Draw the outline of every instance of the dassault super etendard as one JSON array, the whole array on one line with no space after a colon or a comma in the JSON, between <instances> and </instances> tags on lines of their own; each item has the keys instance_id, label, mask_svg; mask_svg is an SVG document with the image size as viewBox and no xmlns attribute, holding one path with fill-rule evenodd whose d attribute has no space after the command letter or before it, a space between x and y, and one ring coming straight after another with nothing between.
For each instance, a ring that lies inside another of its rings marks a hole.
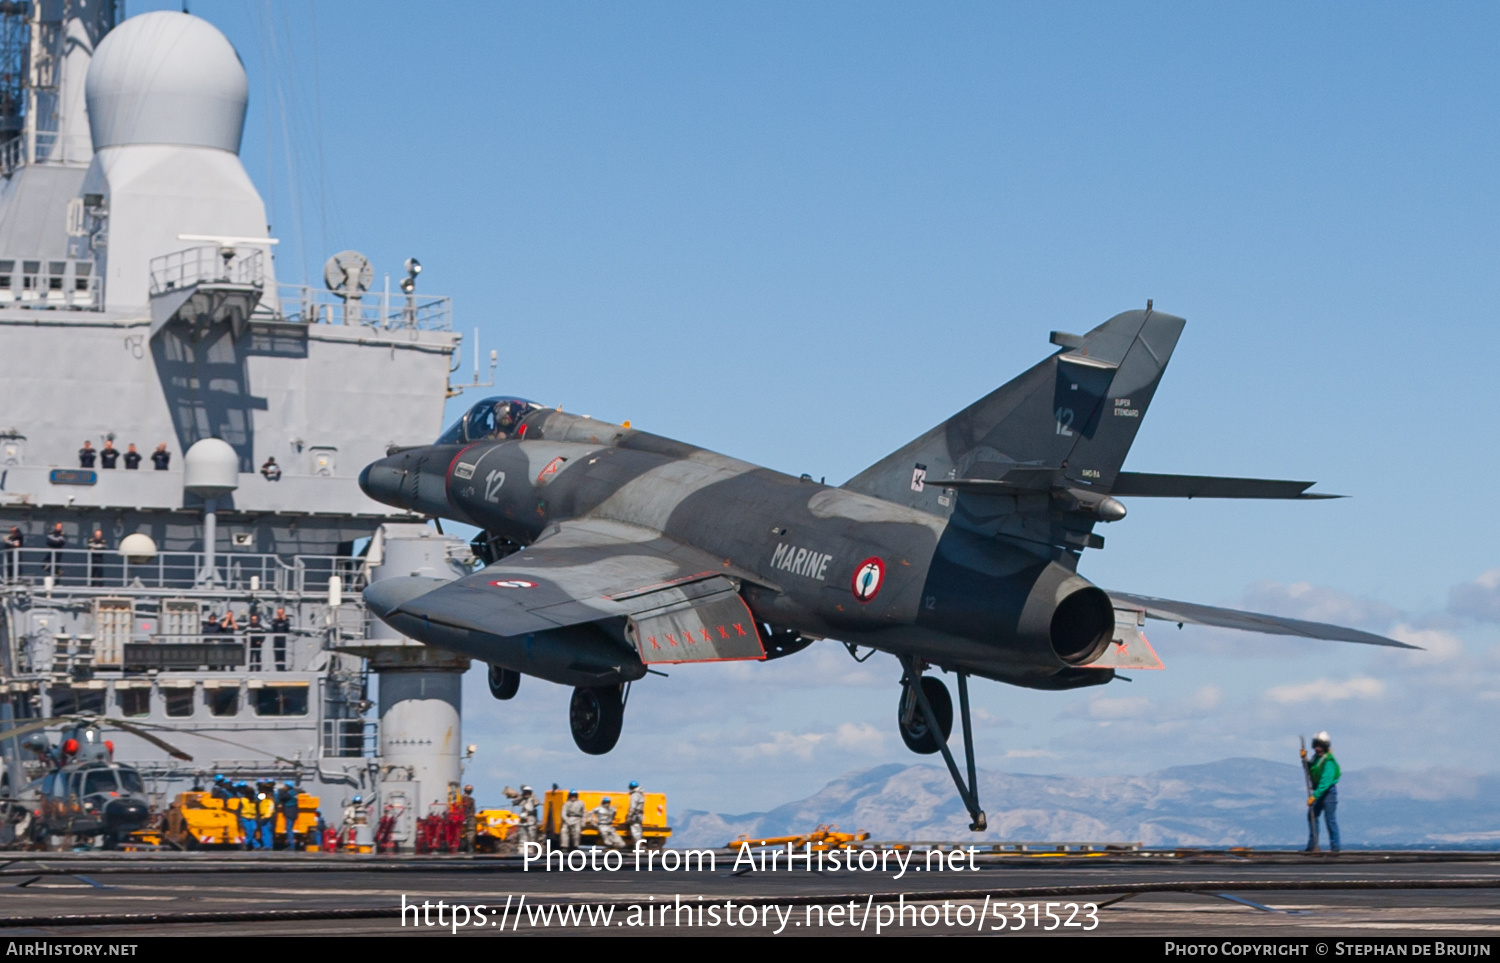
<instances>
[{"instance_id":1,"label":"dassault super etendard","mask_svg":"<svg viewBox=\"0 0 1500 963\"><path fill-rule=\"evenodd\" d=\"M1053 332L1054 354L837 488L780 473L670 439L512 398L487 398L430 446L399 450L365 468L359 482L372 498L407 510L479 526L486 568L454 581L409 576L374 582L363 594L371 610L402 635L487 662L494 695L509 699L524 674L575 687L569 718L576 743L587 753L609 752L621 732L624 688L657 663L780 658L826 638L894 654L903 665L898 720L904 742L917 753L942 752L978 831L986 825L976 792L967 685L970 675L1032 688L1064 689L1108 683L1119 669L1162 667L1140 630L1147 618L1388 646L1404 644L1352 629L1101 590L1076 572L1083 549L1103 547L1093 526L1125 517L1124 496L1320 499L1305 482L1133 473L1120 470L1185 323L1148 307L1120 314L1083 336ZM956 675L967 772L962 774L947 745L955 712L947 689L929 668Z\"/></svg>"}]
</instances>

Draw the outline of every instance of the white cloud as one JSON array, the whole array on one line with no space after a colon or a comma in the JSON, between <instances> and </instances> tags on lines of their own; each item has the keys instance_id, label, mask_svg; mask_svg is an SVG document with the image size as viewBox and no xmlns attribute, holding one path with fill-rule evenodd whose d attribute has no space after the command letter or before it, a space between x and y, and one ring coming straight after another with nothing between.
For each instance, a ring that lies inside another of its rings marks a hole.
<instances>
[{"instance_id":1,"label":"white cloud","mask_svg":"<svg viewBox=\"0 0 1500 963\"><path fill-rule=\"evenodd\" d=\"M1462 654L1464 650L1463 643L1451 633L1440 629L1417 629L1405 624L1398 624L1390 630L1389 636L1396 640L1419 646L1424 651L1404 653L1409 660L1423 664L1448 661Z\"/></svg>"},{"instance_id":2,"label":"white cloud","mask_svg":"<svg viewBox=\"0 0 1500 963\"><path fill-rule=\"evenodd\" d=\"M1385 691L1385 684L1376 678L1357 676L1341 682L1323 678L1302 684L1275 686L1266 691L1266 698L1271 701L1286 704L1316 701L1329 702L1351 699L1372 699L1380 697Z\"/></svg>"},{"instance_id":3,"label":"white cloud","mask_svg":"<svg viewBox=\"0 0 1500 963\"><path fill-rule=\"evenodd\" d=\"M743 759L774 757L789 755L805 761L810 760L814 749L827 738L827 734L813 733L794 734L787 732L773 732L770 740L746 746L735 747L734 752Z\"/></svg>"},{"instance_id":4,"label":"white cloud","mask_svg":"<svg viewBox=\"0 0 1500 963\"><path fill-rule=\"evenodd\" d=\"M1146 715L1151 711L1152 701L1145 697L1125 697L1115 698L1098 696L1091 699L1088 706L1088 713L1093 718L1107 720L1118 720L1136 718Z\"/></svg>"},{"instance_id":5,"label":"white cloud","mask_svg":"<svg viewBox=\"0 0 1500 963\"><path fill-rule=\"evenodd\" d=\"M1468 616L1479 621L1500 622L1500 567L1486 571L1472 581L1455 587L1450 592L1448 610L1455 614Z\"/></svg>"},{"instance_id":6,"label":"white cloud","mask_svg":"<svg viewBox=\"0 0 1500 963\"><path fill-rule=\"evenodd\" d=\"M870 723L850 723L846 722L839 725L834 735L833 744L839 748L854 752L875 754L883 752L885 747L885 733Z\"/></svg>"},{"instance_id":7,"label":"white cloud","mask_svg":"<svg viewBox=\"0 0 1500 963\"><path fill-rule=\"evenodd\" d=\"M1330 588L1303 582L1284 584L1269 580L1262 580L1251 585L1245 592L1244 603L1247 609L1306 620L1353 626L1384 627L1400 614L1398 609L1380 601L1358 597Z\"/></svg>"}]
</instances>

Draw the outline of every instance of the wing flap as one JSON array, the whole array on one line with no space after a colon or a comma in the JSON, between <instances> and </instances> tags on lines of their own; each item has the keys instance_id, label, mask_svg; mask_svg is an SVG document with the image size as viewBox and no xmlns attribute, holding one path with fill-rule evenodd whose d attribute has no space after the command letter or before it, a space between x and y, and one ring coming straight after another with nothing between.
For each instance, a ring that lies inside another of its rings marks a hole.
<instances>
[{"instance_id":1,"label":"wing flap","mask_svg":"<svg viewBox=\"0 0 1500 963\"><path fill-rule=\"evenodd\" d=\"M643 662L647 664L765 659L765 651L754 619L744 601L728 580L715 579L725 585L725 589L714 593L667 604L633 616L628 623L627 635L634 643Z\"/></svg>"},{"instance_id":2,"label":"wing flap","mask_svg":"<svg viewBox=\"0 0 1500 963\"><path fill-rule=\"evenodd\" d=\"M1254 632L1409 649L1421 649L1419 647L1360 630L1328 624L1136 595L1111 591L1109 595L1117 610L1135 608L1143 612L1146 617L1171 622L1196 624Z\"/></svg>"}]
</instances>

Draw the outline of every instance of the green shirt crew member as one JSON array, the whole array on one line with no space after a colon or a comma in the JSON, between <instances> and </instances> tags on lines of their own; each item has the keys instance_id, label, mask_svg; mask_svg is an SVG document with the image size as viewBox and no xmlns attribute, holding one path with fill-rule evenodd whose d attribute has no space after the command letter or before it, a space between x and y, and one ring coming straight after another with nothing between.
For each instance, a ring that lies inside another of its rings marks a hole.
<instances>
[{"instance_id":1,"label":"green shirt crew member","mask_svg":"<svg viewBox=\"0 0 1500 963\"><path fill-rule=\"evenodd\" d=\"M1340 837L1336 817L1337 801L1337 783L1341 774L1340 766L1331 751L1331 736L1324 730L1313 737L1314 757L1308 765L1312 788L1308 801L1313 817L1309 822L1310 834L1306 852L1318 852L1318 817L1324 818L1327 825L1330 849L1334 853L1340 852Z\"/></svg>"}]
</instances>

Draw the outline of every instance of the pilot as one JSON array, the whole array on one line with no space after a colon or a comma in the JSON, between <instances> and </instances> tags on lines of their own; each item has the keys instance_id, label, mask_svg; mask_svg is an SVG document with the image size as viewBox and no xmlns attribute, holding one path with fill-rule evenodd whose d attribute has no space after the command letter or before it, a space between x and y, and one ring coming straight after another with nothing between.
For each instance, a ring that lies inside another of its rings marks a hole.
<instances>
[{"instance_id":1,"label":"pilot","mask_svg":"<svg viewBox=\"0 0 1500 963\"><path fill-rule=\"evenodd\" d=\"M111 470L116 468L117 462L120 454L119 450L114 447L112 440L106 440L103 448L99 453L99 457L101 468Z\"/></svg>"},{"instance_id":2,"label":"pilot","mask_svg":"<svg viewBox=\"0 0 1500 963\"><path fill-rule=\"evenodd\" d=\"M85 440L81 448L78 453L80 462L80 467L85 468L94 468L97 452L93 447L91 441Z\"/></svg>"},{"instance_id":3,"label":"pilot","mask_svg":"<svg viewBox=\"0 0 1500 963\"><path fill-rule=\"evenodd\" d=\"M171 455L167 448L166 443L159 443L152 455L151 458L155 470L164 471L169 469Z\"/></svg>"},{"instance_id":4,"label":"pilot","mask_svg":"<svg viewBox=\"0 0 1500 963\"><path fill-rule=\"evenodd\" d=\"M502 402L496 406L497 424L496 436L503 439L511 437L517 429L520 419L509 403Z\"/></svg>"},{"instance_id":5,"label":"pilot","mask_svg":"<svg viewBox=\"0 0 1500 963\"><path fill-rule=\"evenodd\" d=\"M604 797L599 805L590 812L588 821L597 828L604 846L614 849L621 849L625 847L623 841L614 827L615 814L610 797Z\"/></svg>"},{"instance_id":6,"label":"pilot","mask_svg":"<svg viewBox=\"0 0 1500 963\"><path fill-rule=\"evenodd\" d=\"M637 781L630 781L629 786L628 806L626 820L629 843L632 849L637 848L643 840L643 827L645 803L645 796Z\"/></svg>"},{"instance_id":7,"label":"pilot","mask_svg":"<svg viewBox=\"0 0 1500 963\"><path fill-rule=\"evenodd\" d=\"M1307 764L1312 787L1308 802L1312 816L1309 822L1309 839L1306 852L1318 852L1318 820L1321 816L1326 821L1331 852L1340 853L1340 835L1336 819L1337 799L1337 784L1341 775L1340 766L1331 752L1331 736L1324 730L1313 737L1314 758ZM1306 759L1306 749L1301 753Z\"/></svg>"},{"instance_id":8,"label":"pilot","mask_svg":"<svg viewBox=\"0 0 1500 963\"><path fill-rule=\"evenodd\" d=\"M576 790L570 789L561 813L561 821L560 844L565 851L578 848L581 843L581 836L586 814L585 807Z\"/></svg>"},{"instance_id":9,"label":"pilot","mask_svg":"<svg viewBox=\"0 0 1500 963\"><path fill-rule=\"evenodd\" d=\"M138 470L143 456L138 452L135 444L131 443L124 454L124 467L128 470Z\"/></svg>"}]
</instances>

